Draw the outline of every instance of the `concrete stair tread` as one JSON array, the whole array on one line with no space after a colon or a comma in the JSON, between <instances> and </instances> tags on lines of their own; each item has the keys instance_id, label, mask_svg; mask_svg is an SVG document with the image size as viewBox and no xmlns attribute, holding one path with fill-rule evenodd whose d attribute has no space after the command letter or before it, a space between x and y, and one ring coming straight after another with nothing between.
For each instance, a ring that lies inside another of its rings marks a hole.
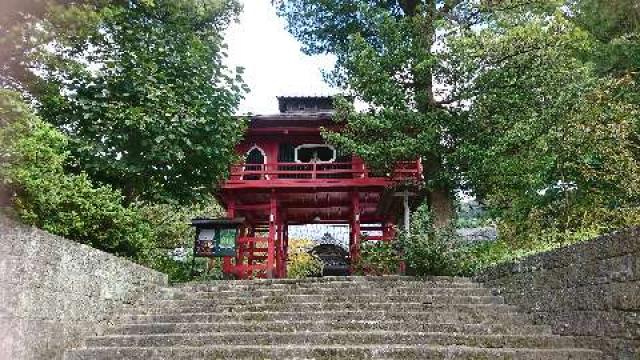
<instances>
[{"instance_id":1,"label":"concrete stair tread","mask_svg":"<svg viewBox=\"0 0 640 360\"><path fill-rule=\"evenodd\" d=\"M548 348L557 347L565 348L574 346L574 341L572 337L549 335L474 334L431 332L385 331L374 330L372 331L339 331L319 332L309 331L284 333L280 332L219 332L187 334L155 334L133 335L110 335L96 336L86 339L86 346L112 347L132 346L205 346L212 343L237 344L237 345L254 344L270 345L275 344L341 344L345 345L354 344L415 344L480 346L489 348L518 347Z\"/></svg>"},{"instance_id":2,"label":"concrete stair tread","mask_svg":"<svg viewBox=\"0 0 640 360\"><path fill-rule=\"evenodd\" d=\"M424 279L416 278L399 279L395 280L391 279L381 280L374 277L357 280L332 279L326 281L310 279L287 279L273 280L265 279L236 281L230 280L223 280L199 283L192 283L182 284L169 289L192 291L215 291L234 290L257 289L303 289L316 288L320 286L327 289L336 288L349 288L370 289L374 288L383 289L389 287L424 288L445 287L482 288L482 285L472 281L467 278L428 278Z\"/></svg>"},{"instance_id":3,"label":"concrete stair tread","mask_svg":"<svg viewBox=\"0 0 640 360\"><path fill-rule=\"evenodd\" d=\"M163 305L168 303L177 305L182 304L209 304L232 305L241 302L249 302L262 304L275 302L284 303L318 303L322 302L327 303L345 302L386 303L423 303L427 302L440 303L449 303L454 301L457 303L504 303L503 299L499 296L487 295L397 295L390 294L378 295L310 295L296 294L290 295L273 296L275 295L242 296L196 299L191 298L185 299L162 299L144 302L139 305Z\"/></svg>"},{"instance_id":4,"label":"concrete stair tread","mask_svg":"<svg viewBox=\"0 0 640 360\"><path fill-rule=\"evenodd\" d=\"M156 321L165 322L221 321L225 320L260 320L265 321L278 319L287 321L328 319L363 320L392 319L412 322L417 321L421 322L436 319L445 319L452 322L461 319L467 320L472 319L484 322L507 321L521 323L528 323L532 320L529 315L510 310L489 311L477 311L473 309L466 311L449 309L442 311L392 311L379 310L366 312L354 310L347 310L340 309L328 311L318 311L303 313L295 311L258 311L230 312L186 312L171 314L141 314L123 313L120 319L126 322Z\"/></svg>"},{"instance_id":5,"label":"concrete stair tread","mask_svg":"<svg viewBox=\"0 0 640 360\"><path fill-rule=\"evenodd\" d=\"M404 321L339 320L327 321L319 321L265 321L261 322L253 321L219 323L201 322L179 323L174 322L164 323L122 324L106 330L106 335L139 335L143 333L154 334L204 333L229 331L240 332L263 332L267 329L285 333L300 331L338 331L342 330L359 331L370 330L435 332L427 329L437 329L441 332L452 332L474 334L497 334L501 333L524 334L538 334L551 335L551 327L542 325L502 324L494 323L477 323L473 324L436 322L428 323L408 323Z\"/></svg>"},{"instance_id":6,"label":"concrete stair tread","mask_svg":"<svg viewBox=\"0 0 640 360\"><path fill-rule=\"evenodd\" d=\"M86 338L84 347L65 352L65 360L89 360L228 359L400 359L477 360L481 359L526 360L594 360L603 358L599 351L581 348L585 343L577 338L553 335L549 326L535 324L531 315L519 312L517 307L505 304L503 297L467 278L443 277L420 278L392 276L388 277L369 277L228 281L184 284L147 294L144 300L122 309L114 324L101 335Z\"/></svg>"},{"instance_id":7,"label":"concrete stair tread","mask_svg":"<svg viewBox=\"0 0 640 360\"><path fill-rule=\"evenodd\" d=\"M340 307L341 303L314 302L310 303L291 303L223 304L198 305L176 304L172 304L169 302L148 304L147 306L139 307L129 307L124 309L131 310L132 314L142 314L161 313L169 311L212 313L241 312L287 312L288 310L318 312L322 311L338 309L368 311L413 311L440 310L447 309L459 311L517 311L517 307L510 305L494 303L480 303L476 304L462 303L433 303L411 302L402 303L390 302L345 303Z\"/></svg>"},{"instance_id":8,"label":"concrete stair tread","mask_svg":"<svg viewBox=\"0 0 640 360\"><path fill-rule=\"evenodd\" d=\"M315 277L299 279L259 279L243 280L240 282L236 280L210 280L202 282L191 282L177 285L176 287L187 287L193 285L203 284L210 285L262 285L285 284L306 284L311 283L315 284L320 283L324 284L331 283L341 283L345 282L352 283L371 283L390 282L397 283L400 281L423 282L463 283L473 283L472 279L468 277L444 276L431 276L421 277L397 275L385 275L381 276L351 276L347 277L341 276L333 276Z\"/></svg>"},{"instance_id":9,"label":"concrete stair tread","mask_svg":"<svg viewBox=\"0 0 640 360\"><path fill-rule=\"evenodd\" d=\"M111 360L128 359L132 360L145 359L203 359L222 358L245 359L266 359L270 358L285 359L299 359L311 356L315 359L334 359L338 357L353 359L401 359L405 360L420 359L432 359L445 360L458 359L479 360L483 359L522 360L590 360L601 359L602 353L595 350L571 348L547 349L512 348L495 348L491 349L457 345L445 346L421 345L271 345L267 346L259 345L244 345L240 346L218 345L219 346L193 347L182 346L170 347L132 347L110 348L75 349L66 354L65 360Z\"/></svg>"},{"instance_id":10,"label":"concrete stair tread","mask_svg":"<svg viewBox=\"0 0 640 360\"><path fill-rule=\"evenodd\" d=\"M405 288L425 289L446 287L449 288L481 288L481 285L473 282L453 282L449 283L405 281L395 284L389 282L373 283L337 282L326 284L322 284L324 289L375 289L373 288L382 289L399 286ZM186 285L172 289L187 291L215 291L238 290L249 290L272 289L276 290L285 289L297 289L301 290L317 288L317 284L311 283L306 283L288 284L284 283L270 284L241 284L237 285L219 284L198 284Z\"/></svg>"},{"instance_id":11,"label":"concrete stair tread","mask_svg":"<svg viewBox=\"0 0 640 360\"><path fill-rule=\"evenodd\" d=\"M162 296L173 296L179 298L192 298L196 299L260 296L332 296L336 295L345 296L378 296L382 295L399 296L405 295L424 296L444 295L463 296L489 296L493 295L492 290L478 287L440 287L426 288L404 287L393 287L391 288L373 288L367 289L366 294L362 294L361 289L327 288L307 288L301 289L297 288L291 289L258 289L206 291L195 290L193 291L187 291L180 289L167 289L161 290Z\"/></svg>"}]
</instances>

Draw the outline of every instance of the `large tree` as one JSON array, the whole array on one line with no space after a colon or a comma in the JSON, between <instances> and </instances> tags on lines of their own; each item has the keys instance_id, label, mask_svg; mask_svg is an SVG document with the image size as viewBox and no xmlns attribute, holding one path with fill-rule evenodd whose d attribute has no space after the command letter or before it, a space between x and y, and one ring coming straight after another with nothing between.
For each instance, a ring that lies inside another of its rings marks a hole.
<instances>
[{"instance_id":1,"label":"large tree","mask_svg":"<svg viewBox=\"0 0 640 360\"><path fill-rule=\"evenodd\" d=\"M98 6L94 4L50 6L42 20L33 22L27 29L24 38L30 41L30 61L27 65L40 79L26 85L35 99L40 115L67 135L71 144L72 168L87 172L92 179L112 185L122 190L128 201L139 199L157 201L190 201L211 191L219 180L223 178L234 155L234 146L242 135L245 124L234 117L234 113L246 90L241 78L241 69L230 69L224 64L226 53L222 33L237 16L241 6L234 0L142 0Z\"/></svg>"},{"instance_id":2,"label":"large tree","mask_svg":"<svg viewBox=\"0 0 640 360\"><path fill-rule=\"evenodd\" d=\"M529 232L536 235L543 231L558 231L562 233L586 231L588 236L612 228L629 225L637 214L640 171L637 154L638 107L620 95L625 89L616 79L600 75L599 66L592 61L595 47L594 38L560 11L548 14L517 16L510 14L496 14L493 21L482 29L451 39L448 49L461 77L466 80L460 91L461 96L470 99L468 115L461 124L460 145L456 152L465 177L477 194L486 201L507 226L505 235L522 236Z\"/></svg>"},{"instance_id":3,"label":"large tree","mask_svg":"<svg viewBox=\"0 0 640 360\"><path fill-rule=\"evenodd\" d=\"M638 8L634 1L618 0L613 8L606 9L610 2L595 0L556 1L552 0L471 1L459 0L399 0L395 1L363 0L290 0L279 2L279 12L286 19L290 30L304 45L303 50L309 54L330 53L337 57L335 70L327 76L336 85L358 96L371 106L367 112L358 113L346 104L341 105L338 118L346 122L342 133L328 133L328 139L363 156L369 162L380 167L389 166L396 160L421 156L424 162L430 202L436 225L444 225L451 214L451 192L456 187L468 187L502 219L510 217L513 223L536 223L543 227L572 230L585 224L585 214L603 214L593 222L623 225L620 214L630 207L637 207L638 169L638 130L637 101L633 97L637 76L637 33L633 28ZM607 50L607 56L597 56L601 50ZM595 15L593 9L608 10Z\"/></svg>"},{"instance_id":4,"label":"large tree","mask_svg":"<svg viewBox=\"0 0 640 360\"><path fill-rule=\"evenodd\" d=\"M23 27L26 23L38 21L47 15L47 11L51 5L69 5L90 4L97 7L120 4L125 5L127 0L3 0L0 7L0 86L5 87L22 88L22 84L29 81L34 76L25 65L28 49L23 41Z\"/></svg>"},{"instance_id":5,"label":"large tree","mask_svg":"<svg viewBox=\"0 0 640 360\"><path fill-rule=\"evenodd\" d=\"M334 84L356 95L370 106L368 111L359 113L343 105L338 118L346 121L344 129L340 133L328 134L330 140L364 157L367 162L377 167L390 167L395 161L423 157L428 198L436 227L448 224L453 214L453 192L459 180L450 156L457 142L456 128L457 118L463 115L451 87L458 84L439 81L445 77L450 78L441 51L449 33L469 28L481 21L479 7L474 1L458 0L405 0L401 1L359 0L290 0L279 2L279 13L287 19L289 31L303 43L303 51L309 54L330 53L336 55L337 63L329 78Z\"/></svg>"}]
</instances>

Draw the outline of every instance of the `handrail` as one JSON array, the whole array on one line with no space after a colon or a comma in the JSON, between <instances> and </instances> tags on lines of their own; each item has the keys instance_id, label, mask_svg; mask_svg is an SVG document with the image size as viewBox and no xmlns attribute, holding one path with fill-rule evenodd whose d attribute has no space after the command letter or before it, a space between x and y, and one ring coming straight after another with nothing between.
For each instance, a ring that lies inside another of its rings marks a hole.
<instances>
[{"instance_id":1,"label":"handrail","mask_svg":"<svg viewBox=\"0 0 640 360\"><path fill-rule=\"evenodd\" d=\"M394 170L384 176L376 176L368 169L362 161L354 161L350 162L335 162L327 163L323 162L315 163L300 163L284 162L257 164L250 164L242 163L231 166L230 176L230 180L255 180L264 179L268 180L279 179L304 179L309 180L339 178L353 178L384 177L403 180L420 179L422 175L421 165L419 161L403 161L397 162Z\"/></svg>"}]
</instances>

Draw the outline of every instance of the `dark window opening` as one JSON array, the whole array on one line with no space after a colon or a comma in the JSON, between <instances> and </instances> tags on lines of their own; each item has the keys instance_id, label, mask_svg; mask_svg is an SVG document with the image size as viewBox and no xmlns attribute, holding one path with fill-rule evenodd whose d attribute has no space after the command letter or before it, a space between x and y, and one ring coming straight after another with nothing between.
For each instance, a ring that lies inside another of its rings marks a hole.
<instances>
[{"instance_id":1,"label":"dark window opening","mask_svg":"<svg viewBox=\"0 0 640 360\"><path fill-rule=\"evenodd\" d=\"M247 153L245 160L245 167L244 171L263 171L264 169L263 165L265 162L265 157L263 153L258 148L254 148ZM257 180L263 177L259 174L250 174L243 177L244 180Z\"/></svg>"},{"instance_id":2,"label":"dark window opening","mask_svg":"<svg viewBox=\"0 0 640 360\"><path fill-rule=\"evenodd\" d=\"M278 161L279 162L291 163L295 162L295 146L291 144L280 144L279 146Z\"/></svg>"},{"instance_id":3,"label":"dark window opening","mask_svg":"<svg viewBox=\"0 0 640 360\"><path fill-rule=\"evenodd\" d=\"M306 163L331 162L335 160L335 151L331 148L327 146L315 146L313 147L302 147L298 148L297 153L297 159L299 162Z\"/></svg>"},{"instance_id":4,"label":"dark window opening","mask_svg":"<svg viewBox=\"0 0 640 360\"><path fill-rule=\"evenodd\" d=\"M287 173L280 173L278 178L287 179L291 179L304 178L304 174L301 174L297 171L304 170L304 165L296 164L295 161L295 153L296 147L291 144L279 144L278 160L279 164L278 170L283 171L287 171Z\"/></svg>"}]
</instances>

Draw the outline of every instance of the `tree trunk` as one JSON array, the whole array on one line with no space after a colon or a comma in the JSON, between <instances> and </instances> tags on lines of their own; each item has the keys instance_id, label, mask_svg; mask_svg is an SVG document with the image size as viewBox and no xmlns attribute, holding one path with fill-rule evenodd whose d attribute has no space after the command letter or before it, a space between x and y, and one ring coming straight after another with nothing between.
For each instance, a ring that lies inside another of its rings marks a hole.
<instances>
[{"instance_id":1,"label":"tree trunk","mask_svg":"<svg viewBox=\"0 0 640 360\"><path fill-rule=\"evenodd\" d=\"M415 40L424 51L431 52L432 47L436 40L436 26L437 0L427 0L422 6L418 7L418 1L405 0L400 2L406 15L410 17L416 17L414 32ZM416 109L425 114L429 114L435 111L442 111L441 107L437 102L434 95L433 67L421 67L411 69L414 80ZM448 185L436 185L428 191L427 199L433 218L433 228L442 228L450 225L454 216L452 191ZM432 149L432 154L423 158L426 181L433 181L437 184L443 180L438 177L443 168L442 155L437 153L439 149Z\"/></svg>"},{"instance_id":2,"label":"tree trunk","mask_svg":"<svg viewBox=\"0 0 640 360\"><path fill-rule=\"evenodd\" d=\"M440 187L429 191L427 198L430 210L433 217L433 225L435 229L444 228L450 225L454 218L453 198L450 189L444 187Z\"/></svg>"},{"instance_id":3,"label":"tree trunk","mask_svg":"<svg viewBox=\"0 0 640 360\"><path fill-rule=\"evenodd\" d=\"M422 161L424 172L424 178L432 184L428 187L427 198L427 202L433 218L433 224L434 228L442 228L450 225L454 217L455 213L453 205L453 192L451 187L448 182L443 181L441 173L443 166L443 161L434 153L429 156L425 156Z\"/></svg>"}]
</instances>

